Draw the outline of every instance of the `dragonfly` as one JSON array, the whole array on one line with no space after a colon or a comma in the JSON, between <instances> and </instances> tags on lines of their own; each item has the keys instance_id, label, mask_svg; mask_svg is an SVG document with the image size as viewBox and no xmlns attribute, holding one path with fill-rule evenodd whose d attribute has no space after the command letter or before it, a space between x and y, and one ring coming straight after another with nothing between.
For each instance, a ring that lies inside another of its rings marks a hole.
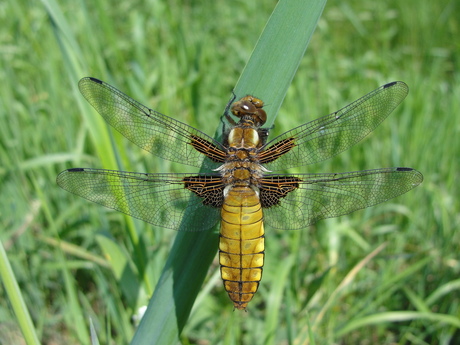
<instances>
[{"instance_id":1,"label":"dragonfly","mask_svg":"<svg viewBox=\"0 0 460 345\"><path fill-rule=\"evenodd\" d=\"M341 173L319 173L277 174L276 171L313 164L335 156L358 142L371 132L401 103L408 93L408 86L403 82L398 81L385 84L341 109L330 114L299 126L268 140L269 128L263 128L267 117L262 100L249 95L235 101L236 97L228 104L223 117L230 126L226 126L221 141L216 140L197 129L145 106L103 81L90 77L80 79L79 88L85 98L110 125L139 147L161 158L199 168L204 167L206 172L193 174L181 173L146 173L87 168L71 168L59 173L56 183L65 190L94 202L163 228L178 229L184 217L188 217L187 227L182 231L207 231L220 222L219 251L220 270L224 287L236 309L245 310L258 289L262 276L265 255L264 240L264 225L279 229L302 229L323 219L344 215L388 200L405 193L419 185L423 180L422 174L413 168L397 167Z\"/></svg>"}]
</instances>

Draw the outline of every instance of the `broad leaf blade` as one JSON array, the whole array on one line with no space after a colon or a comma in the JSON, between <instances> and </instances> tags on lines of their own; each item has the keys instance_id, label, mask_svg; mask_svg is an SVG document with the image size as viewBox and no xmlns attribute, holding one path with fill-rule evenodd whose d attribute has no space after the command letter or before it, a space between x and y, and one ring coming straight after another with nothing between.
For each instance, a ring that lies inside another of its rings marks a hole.
<instances>
[{"instance_id":1,"label":"broad leaf blade","mask_svg":"<svg viewBox=\"0 0 460 345\"><path fill-rule=\"evenodd\" d=\"M309 1L285 1L279 2L265 28L235 88L235 93L238 97L248 93L253 94L271 105L266 109L269 117L267 127L271 125L306 49L326 2L325 0L311 0ZM170 344L179 342L179 336L188 318L195 299L217 250L217 233L203 232L194 233L180 232L177 236L157 287L131 344ZM183 226L187 227L187 220L184 220ZM230 299L228 308L233 308Z\"/></svg>"}]
</instances>

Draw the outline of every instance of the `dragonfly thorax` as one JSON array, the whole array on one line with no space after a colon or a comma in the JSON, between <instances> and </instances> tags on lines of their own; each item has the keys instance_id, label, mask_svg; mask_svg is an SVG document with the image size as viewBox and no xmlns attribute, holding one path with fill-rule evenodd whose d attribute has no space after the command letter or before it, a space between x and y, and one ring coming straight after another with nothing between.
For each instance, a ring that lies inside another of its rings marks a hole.
<instances>
[{"instance_id":1,"label":"dragonfly thorax","mask_svg":"<svg viewBox=\"0 0 460 345\"><path fill-rule=\"evenodd\" d=\"M228 136L228 144L230 148L244 148L249 149L258 147L260 140L259 136L257 131L253 128L240 127L240 123L239 125L231 130Z\"/></svg>"},{"instance_id":2,"label":"dragonfly thorax","mask_svg":"<svg viewBox=\"0 0 460 345\"><path fill-rule=\"evenodd\" d=\"M222 175L224 183L229 185L250 186L255 184L257 179L262 177L263 173L266 169L259 164L258 149L261 145L259 134L252 120L248 121L242 118L238 124L229 132L227 139L228 146L227 151L227 156L224 164L218 168Z\"/></svg>"}]
</instances>

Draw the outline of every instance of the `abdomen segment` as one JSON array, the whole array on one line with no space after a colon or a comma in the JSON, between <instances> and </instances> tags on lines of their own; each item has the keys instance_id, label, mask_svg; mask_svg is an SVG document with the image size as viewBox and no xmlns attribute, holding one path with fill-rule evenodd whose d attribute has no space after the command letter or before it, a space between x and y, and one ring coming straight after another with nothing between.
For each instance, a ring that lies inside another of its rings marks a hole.
<instances>
[{"instance_id":1,"label":"abdomen segment","mask_svg":"<svg viewBox=\"0 0 460 345\"><path fill-rule=\"evenodd\" d=\"M264 236L263 215L259 198L255 191L249 187L243 186L236 186L229 190L224 202L221 213L221 226L219 250L219 259L221 267L221 274L225 288L236 309L245 309L257 290L261 279L264 260Z\"/></svg>"}]
</instances>

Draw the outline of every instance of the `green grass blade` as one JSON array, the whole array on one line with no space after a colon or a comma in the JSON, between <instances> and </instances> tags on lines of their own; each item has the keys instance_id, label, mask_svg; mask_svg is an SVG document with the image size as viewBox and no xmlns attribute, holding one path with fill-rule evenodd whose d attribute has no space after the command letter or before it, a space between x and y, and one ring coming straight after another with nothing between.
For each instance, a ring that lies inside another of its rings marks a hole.
<instances>
[{"instance_id":1,"label":"green grass blade","mask_svg":"<svg viewBox=\"0 0 460 345\"><path fill-rule=\"evenodd\" d=\"M288 89L295 74L326 3L326 0L312 0L308 1L280 1L271 16L235 88L236 95L240 96L249 93L265 101L268 120L265 127L271 127Z\"/></svg>"},{"instance_id":2,"label":"green grass blade","mask_svg":"<svg viewBox=\"0 0 460 345\"><path fill-rule=\"evenodd\" d=\"M327 301L317 315L315 320L313 324L313 329L315 329L321 321L334 302L343 291L351 284L358 274L363 268L366 265L377 255L385 248L386 244L384 243L375 249L364 258L356 265L353 268L345 277L341 283L337 287L333 293L329 296Z\"/></svg>"},{"instance_id":3,"label":"green grass blade","mask_svg":"<svg viewBox=\"0 0 460 345\"><path fill-rule=\"evenodd\" d=\"M393 312L388 312L371 315L359 319L355 319L350 322L343 328L337 332L337 336L340 337L358 328L364 327L366 326L387 323L402 322L414 320L425 320L449 325L453 327L460 328L460 319L452 315L448 315L439 313L434 313L426 312L428 313L413 311L397 311Z\"/></svg>"},{"instance_id":4,"label":"green grass blade","mask_svg":"<svg viewBox=\"0 0 460 345\"><path fill-rule=\"evenodd\" d=\"M66 313L69 323L73 323L75 332L78 337L81 344L87 344L89 339L89 331L86 327L86 325L83 321L86 317L82 309L78 296L78 290L75 282L76 280L71 270L68 266L68 262L65 257L61 247L57 247L56 256L58 257L57 264L61 272L64 283L64 288L66 292L66 300L68 313ZM48 221L50 229L54 230L57 238L59 237L57 229L55 225L52 213L45 202L46 198L44 190L40 189L39 184L36 178L33 178L33 181L37 195L41 201L43 210L42 210Z\"/></svg>"},{"instance_id":5,"label":"green grass blade","mask_svg":"<svg viewBox=\"0 0 460 345\"><path fill-rule=\"evenodd\" d=\"M78 80L83 74L83 68L81 62L83 60L81 51L68 22L66 21L61 8L55 0L41 0L46 9L50 18L53 22L53 29L60 48L64 63L67 67L66 70L69 75L69 79L75 81L72 85L72 92L76 95L75 99L80 109L80 113L84 116L91 134L91 138L94 142L94 146L98 152L98 155L104 167L114 167L117 163L114 153L107 126L105 122L87 103L80 94L77 85Z\"/></svg>"},{"instance_id":6,"label":"green grass blade","mask_svg":"<svg viewBox=\"0 0 460 345\"><path fill-rule=\"evenodd\" d=\"M0 276L2 279L3 284L7 293L12 307L16 315L17 320L27 344L40 344L38 337L35 331L35 328L23 298L19 287L5 251L2 243L0 241Z\"/></svg>"},{"instance_id":7,"label":"green grass blade","mask_svg":"<svg viewBox=\"0 0 460 345\"><path fill-rule=\"evenodd\" d=\"M268 127L272 123L286 93L289 85L301 60L324 7L326 1L306 1L300 2L287 1L279 3L267 24L235 89L236 96L241 96L245 93L251 93L261 98L271 105L267 109L269 118ZM131 344L169 344L177 342L180 334L190 313L192 306L217 250L217 234L205 232L197 233L190 233L180 232L177 236L170 255L149 306ZM188 226L185 220L183 227ZM232 308L230 300L228 308ZM206 217L206 213L201 216Z\"/></svg>"},{"instance_id":8,"label":"green grass blade","mask_svg":"<svg viewBox=\"0 0 460 345\"><path fill-rule=\"evenodd\" d=\"M278 326L279 315L283 308L283 298L285 295L283 292L287 285L288 277L291 272L294 260L294 256L285 260L279 261L276 269L277 277L275 283L270 286L269 301L267 307L267 316L265 320L264 328L266 332L264 336L264 344L268 345L272 344L276 344L276 330Z\"/></svg>"},{"instance_id":9,"label":"green grass blade","mask_svg":"<svg viewBox=\"0 0 460 345\"><path fill-rule=\"evenodd\" d=\"M449 282L445 284L439 286L432 294L427 297L426 301L425 301L427 305L432 305L435 303L444 296L448 296L460 290L460 279L456 279Z\"/></svg>"}]
</instances>

